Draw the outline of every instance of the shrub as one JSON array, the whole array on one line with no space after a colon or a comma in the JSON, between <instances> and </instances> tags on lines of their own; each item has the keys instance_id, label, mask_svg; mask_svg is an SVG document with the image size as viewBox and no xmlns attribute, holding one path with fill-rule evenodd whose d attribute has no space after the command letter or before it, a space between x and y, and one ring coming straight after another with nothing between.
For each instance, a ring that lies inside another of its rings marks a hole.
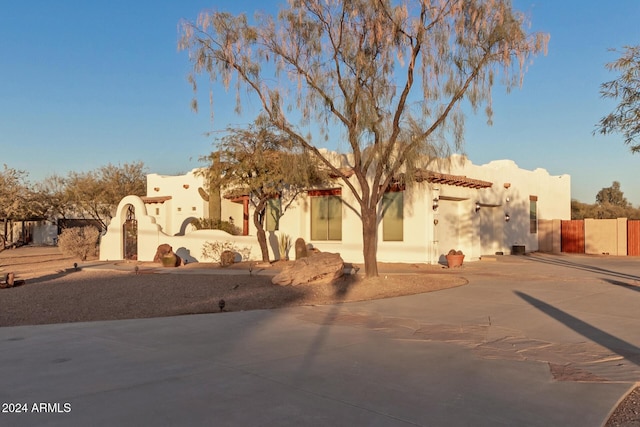
<instances>
[{"instance_id":1,"label":"shrub","mask_svg":"<svg viewBox=\"0 0 640 427\"><path fill-rule=\"evenodd\" d=\"M233 242L229 241L216 241L212 242L206 242L203 244L202 253L203 258L210 259L217 262L222 263L222 254L227 251L235 253L239 253L244 261L248 260L250 257L251 249L250 247L238 248Z\"/></svg>"},{"instance_id":2,"label":"shrub","mask_svg":"<svg viewBox=\"0 0 640 427\"><path fill-rule=\"evenodd\" d=\"M448 255L463 255L463 252L460 250L451 249L448 253Z\"/></svg>"},{"instance_id":3,"label":"shrub","mask_svg":"<svg viewBox=\"0 0 640 427\"><path fill-rule=\"evenodd\" d=\"M210 218L202 218L194 219L191 223L195 228L199 230L204 229L212 229L224 231L230 234L235 235L239 235L243 232L240 228L235 225L232 217L230 217L228 221L221 220L217 220Z\"/></svg>"},{"instance_id":4,"label":"shrub","mask_svg":"<svg viewBox=\"0 0 640 427\"><path fill-rule=\"evenodd\" d=\"M64 229L59 236L58 241L58 246L63 254L70 256L77 257L84 261L89 256L95 256L97 253L97 247L99 232L95 227L89 226L77 227Z\"/></svg>"}]
</instances>

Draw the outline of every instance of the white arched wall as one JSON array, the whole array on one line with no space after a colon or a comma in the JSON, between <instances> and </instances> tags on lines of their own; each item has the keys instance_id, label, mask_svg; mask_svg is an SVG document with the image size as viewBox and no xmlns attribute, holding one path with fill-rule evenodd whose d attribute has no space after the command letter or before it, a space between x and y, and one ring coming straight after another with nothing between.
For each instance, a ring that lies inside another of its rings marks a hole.
<instances>
[{"instance_id":1,"label":"white arched wall","mask_svg":"<svg viewBox=\"0 0 640 427\"><path fill-rule=\"evenodd\" d=\"M107 229L107 233L102 238L100 244L100 260L120 260L124 258L124 245L123 226L126 220L128 205L133 205L138 227L138 260L153 260L158 244L153 245L150 241L160 241L162 236L166 236L155 222L155 218L147 214L146 206L140 197L131 195L122 199L117 208L115 217L113 217Z\"/></svg>"},{"instance_id":2,"label":"white arched wall","mask_svg":"<svg viewBox=\"0 0 640 427\"><path fill-rule=\"evenodd\" d=\"M207 242L228 242L233 245L239 250L250 254L250 259L255 260L260 259L260 250L255 236L233 236L221 230L197 230L183 235L173 236L167 235L155 221L154 217L148 215L145 204L139 196L126 196L119 204L116 213L100 243L100 260L123 260L124 254L123 225L126 219L127 205L134 206L138 228L138 234L137 245L139 261L152 261L160 244L169 244L178 255L189 262L212 261L203 258L202 251L203 245Z\"/></svg>"}]
</instances>

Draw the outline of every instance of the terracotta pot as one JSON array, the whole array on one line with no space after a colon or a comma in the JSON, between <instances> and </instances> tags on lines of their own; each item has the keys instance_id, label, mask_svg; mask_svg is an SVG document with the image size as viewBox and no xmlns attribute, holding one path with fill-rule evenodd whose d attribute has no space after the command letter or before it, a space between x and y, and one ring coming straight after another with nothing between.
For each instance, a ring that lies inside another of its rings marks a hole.
<instances>
[{"instance_id":1,"label":"terracotta pot","mask_svg":"<svg viewBox=\"0 0 640 427\"><path fill-rule=\"evenodd\" d=\"M453 268L462 266L464 258L464 255L446 255L447 263L449 268Z\"/></svg>"}]
</instances>

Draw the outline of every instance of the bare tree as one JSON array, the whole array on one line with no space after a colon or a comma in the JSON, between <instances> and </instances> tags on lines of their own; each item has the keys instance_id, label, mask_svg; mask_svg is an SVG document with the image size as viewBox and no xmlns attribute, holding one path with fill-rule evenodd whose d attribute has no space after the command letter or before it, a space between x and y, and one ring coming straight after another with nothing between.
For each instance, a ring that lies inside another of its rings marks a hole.
<instances>
[{"instance_id":1,"label":"bare tree","mask_svg":"<svg viewBox=\"0 0 640 427\"><path fill-rule=\"evenodd\" d=\"M135 162L116 166L111 164L86 172L70 172L65 180L66 188L65 198L73 207L74 214L85 218L87 217L98 221L104 231L115 212L115 210L121 199L128 195L137 195L142 196L146 194L146 170L143 162Z\"/></svg>"},{"instance_id":2,"label":"bare tree","mask_svg":"<svg viewBox=\"0 0 640 427\"><path fill-rule=\"evenodd\" d=\"M317 162L303 149L295 148L288 136L280 131L264 117L258 117L255 123L245 128L227 128L227 135L219 140L215 151L205 158L210 164L208 172L210 185L226 187L226 197L247 196L254 208L253 223L256 228L263 261L269 262L269 255L265 227L266 214L275 215L272 219L276 223L301 192L328 180L328 176L318 166ZM277 206L267 209L269 201L278 201Z\"/></svg>"},{"instance_id":3,"label":"bare tree","mask_svg":"<svg viewBox=\"0 0 640 427\"><path fill-rule=\"evenodd\" d=\"M633 153L640 152L640 144L637 140L640 130L640 46L626 46L620 54L620 58L606 65L608 70L618 72L620 76L616 79L602 84L600 92L602 97L606 99L614 99L620 102L611 113L601 119L595 131L602 134L621 133L624 137L625 144L630 145Z\"/></svg>"},{"instance_id":4,"label":"bare tree","mask_svg":"<svg viewBox=\"0 0 640 427\"><path fill-rule=\"evenodd\" d=\"M0 173L0 218L5 219L22 219L26 214L25 197L29 190L28 184L26 180L27 174L25 171L18 170L11 168L4 164L3 169Z\"/></svg>"},{"instance_id":5,"label":"bare tree","mask_svg":"<svg viewBox=\"0 0 640 427\"><path fill-rule=\"evenodd\" d=\"M42 216L48 218L60 218L64 219L73 213L73 205L67 192L67 180L62 176L55 174L47 177L43 180L34 184L34 189L37 199L36 203L42 213Z\"/></svg>"},{"instance_id":6,"label":"bare tree","mask_svg":"<svg viewBox=\"0 0 640 427\"><path fill-rule=\"evenodd\" d=\"M509 0L410 0L394 2L387 0L289 0L288 6L280 10L277 16L257 15L252 25L245 15L234 16L223 12L202 12L196 22L182 22L179 48L188 50L193 69L190 80L197 91L197 75L204 74L228 88L234 80L238 96L244 88L255 95L270 120L294 142L310 151L353 193L360 210L365 271L368 277L377 275L377 241L378 211L382 197L392 181L402 174L409 179L424 159L434 156L438 148L462 145L463 131L462 101L467 100L474 110L485 104L487 117L491 119L491 91L498 74L508 89L520 84L530 57L546 49L548 36L544 34L527 34L524 15L513 10ZM346 141L351 155L353 177L333 164L303 129L316 126L321 137L330 138L338 129Z\"/></svg>"},{"instance_id":7,"label":"bare tree","mask_svg":"<svg viewBox=\"0 0 640 427\"><path fill-rule=\"evenodd\" d=\"M4 249L9 225L11 221L29 219L33 212L28 201L33 195L32 191L26 179L28 174L24 171L13 169L4 164L3 168L0 172L0 219L2 222L2 230L0 230L0 250Z\"/></svg>"}]
</instances>

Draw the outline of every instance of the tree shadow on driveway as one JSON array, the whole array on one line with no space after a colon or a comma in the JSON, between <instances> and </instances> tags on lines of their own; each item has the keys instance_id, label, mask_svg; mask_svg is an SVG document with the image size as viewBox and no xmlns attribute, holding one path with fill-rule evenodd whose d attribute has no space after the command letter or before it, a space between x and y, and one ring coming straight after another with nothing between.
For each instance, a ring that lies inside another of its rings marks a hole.
<instances>
[{"instance_id":1,"label":"tree shadow on driveway","mask_svg":"<svg viewBox=\"0 0 640 427\"><path fill-rule=\"evenodd\" d=\"M525 259L535 262L543 263L563 267L571 268L593 273L598 273L623 279L640 281L640 276L597 266L592 264L578 262L572 257L567 258L563 256L543 256L535 255L533 256L526 256ZM594 261L598 259L595 257Z\"/></svg>"},{"instance_id":2,"label":"tree shadow on driveway","mask_svg":"<svg viewBox=\"0 0 640 427\"><path fill-rule=\"evenodd\" d=\"M640 292L640 286L636 285L632 285L624 282L612 279L604 278L602 280L613 285L637 292Z\"/></svg>"},{"instance_id":3,"label":"tree shadow on driveway","mask_svg":"<svg viewBox=\"0 0 640 427\"><path fill-rule=\"evenodd\" d=\"M555 307L522 292L518 291L514 291L515 294L534 307L568 327L581 335L598 344L623 357L637 366L640 366L640 348L631 343L620 339Z\"/></svg>"}]
</instances>

